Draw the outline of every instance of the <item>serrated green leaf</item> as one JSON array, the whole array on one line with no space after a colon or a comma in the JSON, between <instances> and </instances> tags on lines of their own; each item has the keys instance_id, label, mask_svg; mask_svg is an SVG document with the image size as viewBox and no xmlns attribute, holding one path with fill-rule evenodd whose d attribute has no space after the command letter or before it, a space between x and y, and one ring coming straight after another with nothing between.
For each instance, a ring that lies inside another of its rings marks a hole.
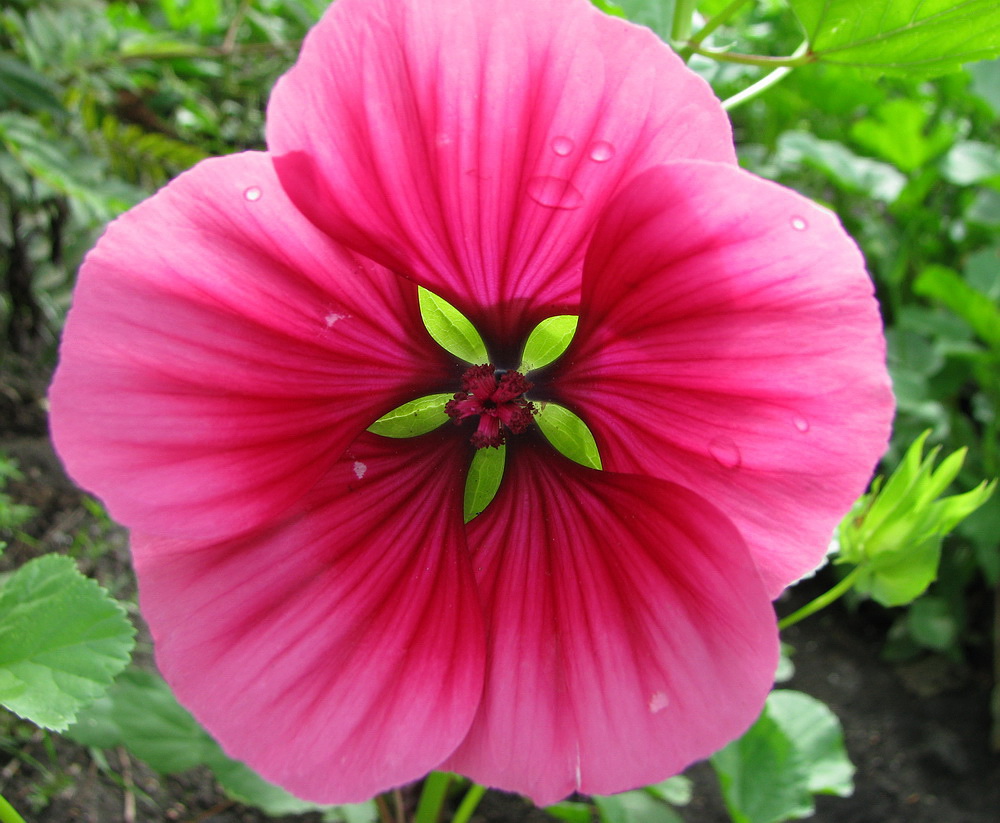
<instances>
[{"instance_id":1,"label":"serrated green leaf","mask_svg":"<svg viewBox=\"0 0 1000 823\"><path fill-rule=\"evenodd\" d=\"M824 62L863 68L874 74L912 75L930 77L956 70L964 63L994 57L1000 54L1000 7L995 0L838 0L790 0L793 9L806 31L811 53Z\"/></svg>"},{"instance_id":2,"label":"serrated green leaf","mask_svg":"<svg viewBox=\"0 0 1000 823\"><path fill-rule=\"evenodd\" d=\"M423 322L432 338L447 351L465 361L474 364L486 364L489 360L485 345L481 337L470 321L456 308L442 298L421 287L418 291L419 306Z\"/></svg>"},{"instance_id":3,"label":"serrated green leaf","mask_svg":"<svg viewBox=\"0 0 1000 823\"><path fill-rule=\"evenodd\" d=\"M444 410L445 404L452 398L452 394L435 394L416 399L400 406L375 421L368 429L371 433L394 438L408 438L431 432L450 419Z\"/></svg>"},{"instance_id":4,"label":"serrated green leaf","mask_svg":"<svg viewBox=\"0 0 1000 823\"><path fill-rule=\"evenodd\" d=\"M769 695L762 716L745 734L712 757L711 762L718 775L726 804L734 823L771 823L809 816L815 811L813 794L830 794L846 796L852 793L854 768L846 756L840 724L835 715L821 702L800 692L777 690Z\"/></svg>"},{"instance_id":5,"label":"serrated green leaf","mask_svg":"<svg viewBox=\"0 0 1000 823\"><path fill-rule=\"evenodd\" d=\"M470 466L464 496L464 518L467 523L480 514L492 501L499 489L504 470L506 447L502 445L497 448L483 448L477 449Z\"/></svg>"},{"instance_id":6,"label":"serrated green leaf","mask_svg":"<svg viewBox=\"0 0 1000 823\"><path fill-rule=\"evenodd\" d=\"M128 661L132 650L134 630L121 605L94 581L82 575L70 557L47 554L28 562L9 577L0 595L0 700L7 708L41 726L62 732L81 709L102 695Z\"/></svg>"},{"instance_id":7,"label":"serrated green leaf","mask_svg":"<svg viewBox=\"0 0 1000 823\"><path fill-rule=\"evenodd\" d=\"M526 342L519 371L523 373L546 366L553 362L565 352L572 340L578 324L578 317L573 315L562 315L547 318L539 323L529 335Z\"/></svg>"},{"instance_id":8,"label":"serrated green leaf","mask_svg":"<svg viewBox=\"0 0 1000 823\"><path fill-rule=\"evenodd\" d=\"M555 403L545 403L540 405L535 419L540 429L554 447L565 456L589 468L602 469L602 464L597 445L593 435L586 423L572 411Z\"/></svg>"}]
</instances>

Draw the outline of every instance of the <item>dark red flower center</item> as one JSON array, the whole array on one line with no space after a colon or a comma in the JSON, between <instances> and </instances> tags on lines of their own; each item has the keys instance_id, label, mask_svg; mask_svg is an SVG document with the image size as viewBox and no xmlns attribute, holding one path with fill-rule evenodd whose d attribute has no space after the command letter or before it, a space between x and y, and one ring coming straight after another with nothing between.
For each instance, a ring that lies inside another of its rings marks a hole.
<instances>
[{"instance_id":1,"label":"dark red flower center","mask_svg":"<svg viewBox=\"0 0 1000 823\"><path fill-rule=\"evenodd\" d=\"M496 448L505 443L506 433L520 434L530 426L537 407L523 396L532 386L520 372L496 370L491 363L468 368L462 377L462 388L445 407L446 413L458 424L470 417L479 416L478 426L470 440L476 448L492 447Z\"/></svg>"}]
</instances>

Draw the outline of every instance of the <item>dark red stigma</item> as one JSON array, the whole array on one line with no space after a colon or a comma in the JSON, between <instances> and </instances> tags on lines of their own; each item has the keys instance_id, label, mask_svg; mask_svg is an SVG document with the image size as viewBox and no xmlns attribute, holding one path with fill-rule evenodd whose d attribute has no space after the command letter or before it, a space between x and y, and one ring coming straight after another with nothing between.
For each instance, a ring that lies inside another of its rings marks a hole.
<instances>
[{"instance_id":1,"label":"dark red stigma","mask_svg":"<svg viewBox=\"0 0 1000 823\"><path fill-rule=\"evenodd\" d=\"M499 372L490 363L468 368L462 377L462 391L455 394L453 399L446 404L445 411L457 424L469 417L479 415L478 428L470 440L476 448L492 447L496 448L505 443L506 430L514 434L520 434L528 428L536 411L535 405L522 396L533 386L517 371Z\"/></svg>"}]
</instances>

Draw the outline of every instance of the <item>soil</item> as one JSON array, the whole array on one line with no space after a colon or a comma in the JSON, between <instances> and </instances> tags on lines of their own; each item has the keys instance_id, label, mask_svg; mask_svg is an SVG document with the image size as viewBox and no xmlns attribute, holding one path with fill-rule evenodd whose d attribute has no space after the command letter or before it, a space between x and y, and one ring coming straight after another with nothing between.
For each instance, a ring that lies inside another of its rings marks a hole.
<instances>
[{"instance_id":1,"label":"soil","mask_svg":"<svg viewBox=\"0 0 1000 823\"><path fill-rule=\"evenodd\" d=\"M986 650L969 650L962 664L934 655L901 664L888 663L880 656L892 615L869 603L851 612L839 604L785 632L784 639L795 647L795 676L782 687L798 689L826 702L843 722L848 753L858 769L852 798L818 797L815 820L821 823L997 823L1000 818L1000 756L989 748L992 662ZM167 777L157 775L123 749L96 753L54 734L48 734L0 710L0 791L30 823L255 823L271 820L319 823L319 814L273 818L227 799L206 769ZM44 399L49 373L29 359L0 356L0 453L16 459L26 479L8 485L7 494L39 511L0 559L0 571L9 571L42 552L71 552L84 572L93 576L121 599L135 598L124 532L83 505L85 500L64 475L47 439ZM695 797L681 812L686 823L728 823L712 770L702 763L689 772L695 781ZM487 823L543 823L551 818L518 797L490 791L472 819ZM822 575L799 586L777 609L784 614L827 588L831 582ZM149 664L148 643L141 642L137 660ZM415 790L402 794L412 806Z\"/></svg>"}]
</instances>

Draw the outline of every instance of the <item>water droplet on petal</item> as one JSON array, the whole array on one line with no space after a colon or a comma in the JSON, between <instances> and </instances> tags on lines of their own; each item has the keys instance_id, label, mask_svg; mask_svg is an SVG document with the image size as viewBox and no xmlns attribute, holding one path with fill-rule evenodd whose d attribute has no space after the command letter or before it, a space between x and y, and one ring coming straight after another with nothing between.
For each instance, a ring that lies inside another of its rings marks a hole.
<instances>
[{"instance_id":1,"label":"water droplet on petal","mask_svg":"<svg viewBox=\"0 0 1000 823\"><path fill-rule=\"evenodd\" d=\"M583 204L583 195L569 180L547 176L534 177L528 181L527 190L528 195L541 205L552 208L565 209L577 209Z\"/></svg>"},{"instance_id":2,"label":"water droplet on petal","mask_svg":"<svg viewBox=\"0 0 1000 823\"><path fill-rule=\"evenodd\" d=\"M346 319L347 315L339 314L334 312L330 312L324 317L324 321L327 328L331 328L335 323L341 320Z\"/></svg>"},{"instance_id":3,"label":"water droplet on petal","mask_svg":"<svg viewBox=\"0 0 1000 823\"><path fill-rule=\"evenodd\" d=\"M368 468L366 464L360 461L355 461L353 464L353 469L354 473L359 480L363 478L366 473Z\"/></svg>"},{"instance_id":4,"label":"water droplet on petal","mask_svg":"<svg viewBox=\"0 0 1000 823\"><path fill-rule=\"evenodd\" d=\"M602 163L611 159L615 155L615 150L614 146L606 141L596 141L590 146L589 155L590 159L596 162Z\"/></svg>"},{"instance_id":5,"label":"water droplet on petal","mask_svg":"<svg viewBox=\"0 0 1000 823\"><path fill-rule=\"evenodd\" d=\"M727 436L722 436L712 440L707 447L710 454L717 463L724 468L729 469L736 469L742 464L742 456L738 447L734 441Z\"/></svg>"},{"instance_id":6,"label":"water droplet on petal","mask_svg":"<svg viewBox=\"0 0 1000 823\"><path fill-rule=\"evenodd\" d=\"M805 433L809 431L810 427L809 421L802 417L796 416L793 421L796 429L800 432Z\"/></svg>"},{"instance_id":7,"label":"water droplet on petal","mask_svg":"<svg viewBox=\"0 0 1000 823\"><path fill-rule=\"evenodd\" d=\"M552 149L557 155L565 157L572 153L575 145L572 139L564 136L557 136L552 141Z\"/></svg>"},{"instance_id":8,"label":"water droplet on petal","mask_svg":"<svg viewBox=\"0 0 1000 823\"><path fill-rule=\"evenodd\" d=\"M804 231L808 226L806 220L799 216L793 216L790 221L792 228L798 231Z\"/></svg>"},{"instance_id":9,"label":"water droplet on petal","mask_svg":"<svg viewBox=\"0 0 1000 823\"><path fill-rule=\"evenodd\" d=\"M244 196L247 201L254 202L260 199L262 195L262 190L256 186L248 187L244 192Z\"/></svg>"}]
</instances>

